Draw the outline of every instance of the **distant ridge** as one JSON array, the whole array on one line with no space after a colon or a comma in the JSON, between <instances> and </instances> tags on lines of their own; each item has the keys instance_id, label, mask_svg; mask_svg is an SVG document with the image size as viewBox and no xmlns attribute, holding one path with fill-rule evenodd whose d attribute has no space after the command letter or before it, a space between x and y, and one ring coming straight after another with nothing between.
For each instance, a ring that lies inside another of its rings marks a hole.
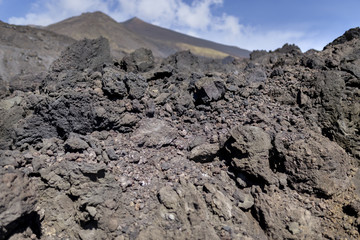
<instances>
[{"instance_id":1,"label":"distant ridge","mask_svg":"<svg viewBox=\"0 0 360 240\"><path fill-rule=\"evenodd\" d=\"M159 41L178 42L185 44L204 48L213 49L217 51L225 53L226 55L230 55L238 57L248 57L250 52L247 50L232 46L225 45L202 39L194 37L171 30L153 25L146 22L136 17L135 17L123 23L126 29L139 35L149 39L154 39Z\"/></svg>"},{"instance_id":2,"label":"distant ridge","mask_svg":"<svg viewBox=\"0 0 360 240\"><path fill-rule=\"evenodd\" d=\"M218 58L223 58L229 55L240 58L245 58L249 56L250 51L245 50L237 47L224 45L190 36L167 29L150 24L136 17L122 23L118 23L112 18L101 12L95 12L91 13L85 13L79 16L69 18L57 23L45 27L45 29L74 38L78 40L85 38L93 39L102 36L108 38L115 57L119 57L138 48L143 47L151 49L156 57L166 57L180 50L190 50L195 54L200 56Z\"/></svg>"}]
</instances>

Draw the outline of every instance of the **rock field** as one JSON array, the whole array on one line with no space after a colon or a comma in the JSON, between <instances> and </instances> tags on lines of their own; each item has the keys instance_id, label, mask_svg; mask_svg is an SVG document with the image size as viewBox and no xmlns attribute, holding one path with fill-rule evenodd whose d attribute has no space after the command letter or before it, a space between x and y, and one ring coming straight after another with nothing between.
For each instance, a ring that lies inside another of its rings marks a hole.
<instances>
[{"instance_id":1,"label":"rock field","mask_svg":"<svg viewBox=\"0 0 360 240\"><path fill-rule=\"evenodd\" d=\"M360 28L350 30L320 51L311 50L303 54L296 45L286 45L272 52L254 51L249 59L237 59L230 57L220 60L199 58L188 51L179 52L165 59L155 59L150 50L141 48L121 59L112 59L106 38L78 41L69 46L51 66L48 73L27 78L23 85L33 85L28 92L22 87L2 96L0 100L0 233L0 239L79 239L152 240L169 239L258 239L360 239L360 173L358 169L360 158Z\"/></svg>"}]
</instances>

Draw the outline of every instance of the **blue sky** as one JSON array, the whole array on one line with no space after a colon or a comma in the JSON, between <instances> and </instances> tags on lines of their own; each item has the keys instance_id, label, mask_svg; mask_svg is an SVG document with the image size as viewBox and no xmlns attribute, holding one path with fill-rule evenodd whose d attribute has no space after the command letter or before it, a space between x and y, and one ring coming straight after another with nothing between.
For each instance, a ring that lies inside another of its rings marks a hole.
<instances>
[{"instance_id":1,"label":"blue sky","mask_svg":"<svg viewBox=\"0 0 360 240\"><path fill-rule=\"evenodd\" d=\"M120 22L136 16L148 22L198 37L251 50L260 49L273 50L287 43L293 43L299 46L304 51L312 48L320 50L327 44L350 28L360 26L360 0L345 0L341 1L327 0L234 0L119 0L0 0L0 20L8 23L24 25L28 24L47 25L75 15L79 15L83 12L102 11Z\"/></svg>"}]
</instances>

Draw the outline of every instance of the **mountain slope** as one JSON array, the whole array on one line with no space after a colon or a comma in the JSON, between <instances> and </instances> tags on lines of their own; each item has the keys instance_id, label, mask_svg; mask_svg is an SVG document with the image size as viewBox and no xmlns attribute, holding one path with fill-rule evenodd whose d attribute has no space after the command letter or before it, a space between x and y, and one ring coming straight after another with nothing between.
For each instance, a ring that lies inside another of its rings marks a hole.
<instances>
[{"instance_id":1,"label":"mountain slope","mask_svg":"<svg viewBox=\"0 0 360 240\"><path fill-rule=\"evenodd\" d=\"M181 48L185 48L191 46L195 49L198 48L209 49L229 55L240 57L249 57L249 51L233 46L229 46L198 38L194 37L167 29L156 26L145 22L140 19L135 17L123 23L126 29L146 38L163 43L171 44L175 43L175 45Z\"/></svg>"},{"instance_id":2,"label":"mountain slope","mask_svg":"<svg viewBox=\"0 0 360 240\"><path fill-rule=\"evenodd\" d=\"M53 24L46 27L48 30L71 37L77 40L85 38L94 39L102 36L108 39L110 43L111 49L115 56L123 55L132 51L138 48L143 47L152 49L156 48L152 44L142 40L139 36L129 31L123 26L108 16L100 12L96 12L94 13L86 13L79 16L70 18L62 21L58 23Z\"/></svg>"},{"instance_id":3,"label":"mountain slope","mask_svg":"<svg viewBox=\"0 0 360 240\"><path fill-rule=\"evenodd\" d=\"M50 65L59 55L64 48L75 41L69 37L45 30L41 29L24 26L17 26L8 24L0 21L0 81L2 90L6 89L6 85L21 74L23 76L27 74L32 74L47 70Z\"/></svg>"},{"instance_id":4,"label":"mountain slope","mask_svg":"<svg viewBox=\"0 0 360 240\"><path fill-rule=\"evenodd\" d=\"M101 12L95 12L93 13L86 13L48 26L46 29L61 34L66 35L78 40L85 38L93 39L102 36L108 38L110 43L111 49L115 57L120 57L127 53L131 52L138 48L143 47L151 49L156 57L166 57L180 50L190 50L200 56L222 58L231 55L235 57L249 57L249 51L235 47L227 46L201 39L192 37L153 25L136 18L131 19L123 23L119 23L108 16Z\"/></svg>"}]
</instances>

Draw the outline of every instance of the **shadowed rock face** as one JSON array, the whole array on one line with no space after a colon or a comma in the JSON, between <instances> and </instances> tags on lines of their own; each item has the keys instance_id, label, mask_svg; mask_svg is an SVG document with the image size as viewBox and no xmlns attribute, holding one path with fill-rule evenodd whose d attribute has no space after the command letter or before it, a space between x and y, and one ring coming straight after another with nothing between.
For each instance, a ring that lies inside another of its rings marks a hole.
<instances>
[{"instance_id":1,"label":"shadowed rock face","mask_svg":"<svg viewBox=\"0 0 360 240\"><path fill-rule=\"evenodd\" d=\"M359 239L360 196L359 147L359 81L358 68L360 41L355 33L353 38L327 47L324 51L301 53L296 46L287 45L273 52L254 52L248 60L214 60L198 58L188 51L177 53L156 63L150 50L141 49L115 62L110 61L109 44L105 39L83 40L69 46L41 79L39 91L17 91L0 101L0 114L6 118L0 118L0 235L0 239L36 238L41 239L312 239Z\"/></svg>"}]
</instances>

